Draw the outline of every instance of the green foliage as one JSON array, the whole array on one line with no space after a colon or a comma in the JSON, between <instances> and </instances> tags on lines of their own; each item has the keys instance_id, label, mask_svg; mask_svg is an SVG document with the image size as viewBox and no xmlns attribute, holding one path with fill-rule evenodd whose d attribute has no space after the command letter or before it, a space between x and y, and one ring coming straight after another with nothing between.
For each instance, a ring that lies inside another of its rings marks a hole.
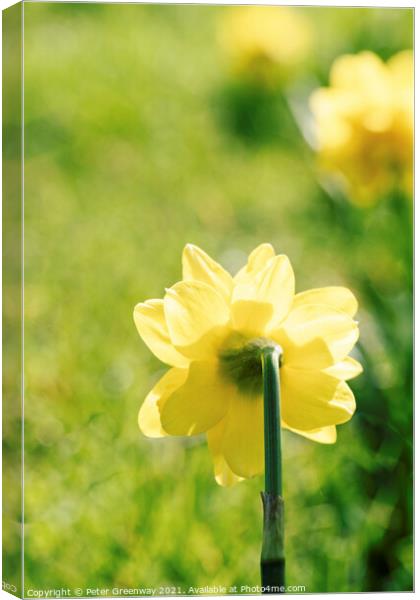
<instances>
[{"instance_id":1,"label":"green foliage","mask_svg":"<svg viewBox=\"0 0 420 600\"><path fill-rule=\"evenodd\" d=\"M325 192L317 182L309 152L285 109L272 110L273 97L264 100L270 108L268 128L259 110L255 121L244 125L246 142L257 128L264 135L247 144L239 133L253 96L243 97L229 78L226 61L217 41L217 26L227 7L29 3L25 5L25 395L25 534L26 587L106 587L240 585L258 585L262 522L261 477L224 490L215 484L208 451L202 438L147 440L137 430L137 413L144 396L165 370L141 342L132 320L132 309L139 300L162 296L165 287L180 279L180 256L185 242L195 243L235 271L257 243L268 242L289 256L296 271L298 290L345 283L360 297L361 344L356 354L366 370L353 384L359 409L351 423L339 427L336 446L321 446L285 431L283 443L288 585L305 585L307 593L412 589L411 518L411 472L412 342L410 207L409 199L392 197L365 211ZM306 106L308 91L324 80L334 56L363 48L385 53L411 45L411 12L401 9L305 9L318 31L317 45L300 87L295 81L293 96L299 106ZM231 115L238 101L242 111L228 128L222 115ZM274 142L271 126L289 134Z\"/></svg>"}]
</instances>

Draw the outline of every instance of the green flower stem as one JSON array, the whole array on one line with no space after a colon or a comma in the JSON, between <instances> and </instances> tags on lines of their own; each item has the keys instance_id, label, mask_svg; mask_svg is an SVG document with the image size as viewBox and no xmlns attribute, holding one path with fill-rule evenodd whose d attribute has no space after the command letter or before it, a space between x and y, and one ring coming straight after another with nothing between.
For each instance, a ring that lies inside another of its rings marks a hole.
<instances>
[{"instance_id":1,"label":"green flower stem","mask_svg":"<svg viewBox=\"0 0 420 600\"><path fill-rule=\"evenodd\" d=\"M284 531L284 502L282 496L281 441L280 392L280 384L279 363L281 356L281 348L274 344L263 348L261 355L263 370L264 408L264 436L265 458L265 491L262 495L264 515L263 530L263 540L261 556L261 579L264 593L284 593L285 579Z\"/></svg>"},{"instance_id":2,"label":"green flower stem","mask_svg":"<svg viewBox=\"0 0 420 600\"><path fill-rule=\"evenodd\" d=\"M265 451L265 492L277 496L282 494L281 446L280 421L280 387L279 364L281 351L279 346L275 345L265 347L262 351L263 381L264 395L264 429Z\"/></svg>"}]
</instances>

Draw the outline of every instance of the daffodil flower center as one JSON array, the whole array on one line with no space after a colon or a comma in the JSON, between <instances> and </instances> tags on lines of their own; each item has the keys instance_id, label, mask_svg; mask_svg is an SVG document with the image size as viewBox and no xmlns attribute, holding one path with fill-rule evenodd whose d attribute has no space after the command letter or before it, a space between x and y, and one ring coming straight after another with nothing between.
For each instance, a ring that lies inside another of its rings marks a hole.
<instances>
[{"instance_id":1,"label":"daffodil flower center","mask_svg":"<svg viewBox=\"0 0 420 600\"><path fill-rule=\"evenodd\" d=\"M235 384L242 393L251 396L261 395L263 389L262 368L262 362L261 355L264 348L277 348L279 355L279 368L281 365L283 351L276 342L267 338L259 337L250 339L237 335L232 338L230 338L221 350L219 356L220 374L228 381Z\"/></svg>"}]
</instances>

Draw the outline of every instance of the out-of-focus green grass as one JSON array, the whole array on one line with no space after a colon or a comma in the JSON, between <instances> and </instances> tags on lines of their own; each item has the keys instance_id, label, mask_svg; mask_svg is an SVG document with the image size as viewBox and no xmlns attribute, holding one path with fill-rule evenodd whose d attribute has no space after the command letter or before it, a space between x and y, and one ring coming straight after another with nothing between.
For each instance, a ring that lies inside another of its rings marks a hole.
<instances>
[{"instance_id":1,"label":"out-of-focus green grass","mask_svg":"<svg viewBox=\"0 0 420 600\"><path fill-rule=\"evenodd\" d=\"M214 483L210 457L202 438L146 440L137 429L137 413L144 396L165 369L142 344L131 319L135 302L162 295L165 287L179 280L181 251L186 242L195 242L234 271L257 244L267 241L290 256L296 272L298 290L327 285L348 284L361 298L360 322L365 374L354 382L359 411L350 423L340 428L337 445L327 447L284 433L288 584L305 585L308 592L411 589L411 417L411 359L410 256L403 253L409 232L388 200L366 215L330 205L317 186L297 145L272 136L267 141L250 145L223 125L223 90L228 77L226 59L217 42L217 25L227 7L55 4L25 4L25 486L25 532L26 588L140 586L255 585L259 583L262 478L244 482L229 490ZM339 54L369 48L385 57L411 44L411 12L402 10L302 8L316 30L317 42L302 90L325 83L332 60Z\"/></svg>"}]
</instances>

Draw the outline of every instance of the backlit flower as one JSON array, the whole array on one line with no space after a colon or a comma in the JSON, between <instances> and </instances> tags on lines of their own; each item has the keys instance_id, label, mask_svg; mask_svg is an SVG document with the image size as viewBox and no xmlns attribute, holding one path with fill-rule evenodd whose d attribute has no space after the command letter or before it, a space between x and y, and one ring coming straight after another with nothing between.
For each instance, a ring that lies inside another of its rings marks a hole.
<instances>
[{"instance_id":1,"label":"backlit flower","mask_svg":"<svg viewBox=\"0 0 420 600\"><path fill-rule=\"evenodd\" d=\"M341 173L347 182L349 198L360 204L371 204L388 191L398 187L411 194L412 189L413 137L413 93L414 77L412 52L407 50L396 54L386 64L376 55L371 52L341 56L333 64L330 75L330 87L318 89L311 97L311 107L315 117L321 164L325 169Z\"/></svg>"},{"instance_id":2,"label":"backlit flower","mask_svg":"<svg viewBox=\"0 0 420 600\"><path fill-rule=\"evenodd\" d=\"M345 287L326 287L295 294L294 272L286 255L275 255L272 245L262 244L251 253L247 264L234 277L198 247L188 244L183 252L183 280L168 289L163 300L149 300L134 307L134 320L144 342L159 359L171 367L147 396L139 414L140 429L148 436L206 434L214 462L216 479L221 485L229 485L240 479L261 473L264 468L262 374L261 347L274 342L281 346L282 352L280 371L282 426L310 439L323 443L334 443L336 439L336 425L349 421L355 409L354 395L345 381L359 374L362 367L348 355L358 337L358 327L353 317L357 309L356 298Z\"/></svg>"},{"instance_id":3,"label":"backlit flower","mask_svg":"<svg viewBox=\"0 0 420 600\"><path fill-rule=\"evenodd\" d=\"M270 80L274 77L286 78L293 74L295 69L307 57L312 37L308 23L298 10L289 7L267 6L243 6L230 9L222 23L221 34L221 41L230 56L233 67L236 71Z\"/></svg>"}]
</instances>

